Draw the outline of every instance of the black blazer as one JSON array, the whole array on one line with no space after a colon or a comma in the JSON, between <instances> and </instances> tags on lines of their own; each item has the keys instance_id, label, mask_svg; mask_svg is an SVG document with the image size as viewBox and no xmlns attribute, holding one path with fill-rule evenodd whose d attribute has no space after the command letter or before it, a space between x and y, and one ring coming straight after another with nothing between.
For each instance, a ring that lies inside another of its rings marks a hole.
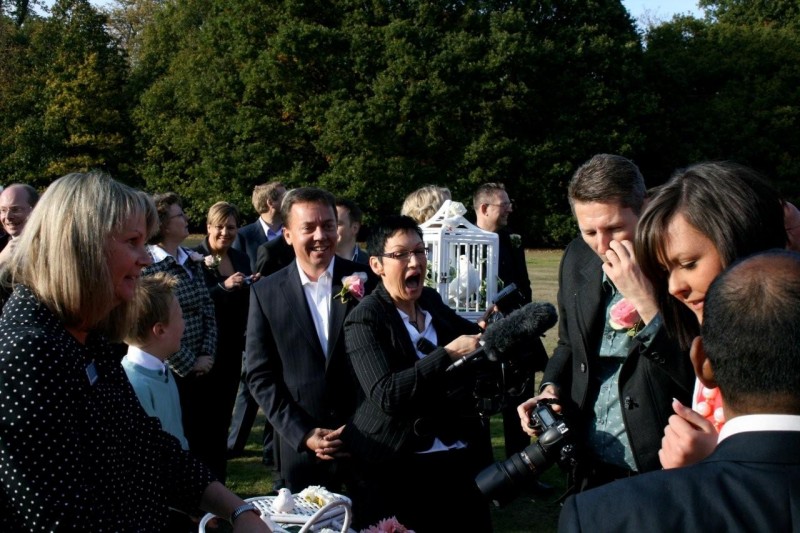
<instances>
[{"instance_id":1,"label":"black blazer","mask_svg":"<svg viewBox=\"0 0 800 533\"><path fill-rule=\"evenodd\" d=\"M259 220L244 226L238 230L236 239L232 245L233 248L242 252L248 256L250 266L249 268L250 272L256 272L257 251L259 246L268 242L266 235Z\"/></svg>"},{"instance_id":2,"label":"black blazer","mask_svg":"<svg viewBox=\"0 0 800 533\"><path fill-rule=\"evenodd\" d=\"M590 390L604 326L605 314L602 280L602 261L579 236L569 244L561 261L558 292L559 340L553 355L546 366L542 383L551 382L560 387L560 398L574 418L578 418L579 428L586 428L593 413L593 400L596 396L596 390ZM658 456L664 429L672 413L671 400L675 397L685 404L690 405L695 376L687 353L680 350L661 327L649 348L634 342L623 365L619 379L619 396L624 405L623 418L638 471L643 472L662 468Z\"/></svg>"},{"instance_id":3,"label":"black blazer","mask_svg":"<svg viewBox=\"0 0 800 533\"><path fill-rule=\"evenodd\" d=\"M480 333L480 327L460 317L442 301L441 297L434 289L425 288L417 304L431 314L440 346L420 360L404 324L384 286L380 284L370 295L364 298L348 317L345 324L345 339L348 357L364 393L352 421L345 429L342 439L356 458L370 462L389 460L394 454L424 449L430 446L434 437L474 441L480 436L480 422L470 397L472 379L461 372L446 373L446 369L452 362L442 347L460 335Z\"/></svg>"},{"instance_id":4,"label":"black blazer","mask_svg":"<svg viewBox=\"0 0 800 533\"><path fill-rule=\"evenodd\" d=\"M698 464L682 468L659 471L619 481L572 496L564 504L559 523L559 532L730 532L737 531L760 532L800 532L800 432L765 432L736 433L722 441L710 456Z\"/></svg>"},{"instance_id":5,"label":"black blazer","mask_svg":"<svg viewBox=\"0 0 800 533\"><path fill-rule=\"evenodd\" d=\"M345 318L358 301L351 298L345 303L339 298L332 298L330 310L329 337L330 354L326 357L320 344L301 284L297 263L293 262L288 266L255 283L251 291L246 343L246 373L250 391L275 429L280 433L282 442L297 452L306 452L303 436L316 427L335 429L347 421L354 411L358 389L347 362L342 331ZM342 278L358 271L366 271L365 267L337 257L334 261L332 294L336 295L342 288Z\"/></svg>"},{"instance_id":6,"label":"black blazer","mask_svg":"<svg viewBox=\"0 0 800 533\"><path fill-rule=\"evenodd\" d=\"M293 247L286 242L283 235L259 246L257 250L256 265L253 272L258 272L264 277L271 275L294 261L295 255Z\"/></svg>"}]
</instances>

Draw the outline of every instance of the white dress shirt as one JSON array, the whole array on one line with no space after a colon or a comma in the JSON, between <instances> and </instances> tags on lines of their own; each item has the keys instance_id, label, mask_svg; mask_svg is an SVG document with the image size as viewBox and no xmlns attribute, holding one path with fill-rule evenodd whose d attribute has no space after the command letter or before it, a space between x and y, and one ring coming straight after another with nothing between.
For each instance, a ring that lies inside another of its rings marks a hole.
<instances>
[{"instance_id":1,"label":"white dress shirt","mask_svg":"<svg viewBox=\"0 0 800 533\"><path fill-rule=\"evenodd\" d=\"M323 275L322 273L316 282L310 280L297 262L295 262L299 273L303 289L312 317L314 324L321 346L326 357L329 355L328 339L333 269L335 258L334 256Z\"/></svg>"}]
</instances>

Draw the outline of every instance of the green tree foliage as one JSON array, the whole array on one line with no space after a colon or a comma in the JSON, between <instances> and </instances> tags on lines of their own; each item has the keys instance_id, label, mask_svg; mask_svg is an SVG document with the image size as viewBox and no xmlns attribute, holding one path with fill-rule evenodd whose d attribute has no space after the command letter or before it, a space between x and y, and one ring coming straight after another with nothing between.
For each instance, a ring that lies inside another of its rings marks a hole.
<instances>
[{"instance_id":1,"label":"green tree foliage","mask_svg":"<svg viewBox=\"0 0 800 533\"><path fill-rule=\"evenodd\" d=\"M795 0L700 0L699 5L708 10L709 15L720 22L731 24L749 26L763 26L793 28L796 32L800 27L800 4Z\"/></svg>"},{"instance_id":2,"label":"green tree foliage","mask_svg":"<svg viewBox=\"0 0 800 533\"><path fill-rule=\"evenodd\" d=\"M232 199L243 206L254 184L278 177L291 186L314 183L357 199L371 216L398 210L405 195L422 184L433 183L450 186L457 198L467 202L481 181L504 181L521 206L517 220L534 242L548 242L544 224L561 224L567 212L563 186L573 167L598 151L631 152L643 142L635 118L648 104L641 87L641 48L631 20L618 0L563 0L508 2L349 2L303 2L289 0L271 3L192 0L165 6L146 33L137 74L144 90L136 114L146 159L141 171L150 189L172 187L192 201L190 213L196 222L207 205L220 198Z\"/></svg>"},{"instance_id":3,"label":"green tree foliage","mask_svg":"<svg viewBox=\"0 0 800 533\"><path fill-rule=\"evenodd\" d=\"M800 194L796 178L800 173L800 138L797 134L800 105L800 35L790 29L758 24L750 26L708 22L687 18L680 18L652 30L648 37L647 56L647 80L660 94L660 112L653 121L648 146L648 158L656 174L665 179L674 168L698 161L713 159L732 159L752 166L766 173L787 196L796 199Z\"/></svg>"},{"instance_id":4,"label":"green tree foliage","mask_svg":"<svg viewBox=\"0 0 800 533\"><path fill-rule=\"evenodd\" d=\"M0 135L0 172L7 181L20 181L43 186L65 173L97 168L106 170L124 179L130 176L130 152L126 149L130 128L126 118L126 63L104 30L104 18L85 0L59 0L53 7L51 17L33 20L14 31L3 34L2 41L5 52L0 73L0 116L4 135Z\"/></svg>"}]
</instances>

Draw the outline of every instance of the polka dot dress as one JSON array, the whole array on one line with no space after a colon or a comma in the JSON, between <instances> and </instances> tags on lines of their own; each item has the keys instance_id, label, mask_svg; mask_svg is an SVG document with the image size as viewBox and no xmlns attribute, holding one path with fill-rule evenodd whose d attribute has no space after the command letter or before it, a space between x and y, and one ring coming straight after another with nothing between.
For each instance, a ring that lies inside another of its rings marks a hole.
<instances>
[{"instance_id":1,"label":"polka dot dress","mask_svg":"<svg viewBox=\"0 0 800 533\"><path fill-rule=\"evenodd\" d=\"M157 419L148 417L140 405L111 346L97 335L90 335L85 345L78 343L28 289L18 286L7 304L0 319L0 531L34 530L137 531L160 531L165 525L168 505L189 511L196 507L205 488L213 479L207 469L181 449L177 439L161 430Z\"/></svg>"}]
</instances>

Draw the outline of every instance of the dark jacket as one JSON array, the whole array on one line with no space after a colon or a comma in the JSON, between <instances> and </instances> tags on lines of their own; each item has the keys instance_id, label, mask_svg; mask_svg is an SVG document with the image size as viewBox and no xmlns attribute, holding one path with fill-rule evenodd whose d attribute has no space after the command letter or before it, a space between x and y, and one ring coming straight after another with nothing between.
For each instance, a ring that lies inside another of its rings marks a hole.
<instances>
[{"instance_id":1,"label":"dark jacket","mask_svg":"<svg viewBox=\"0 0 800 533\"><path fill-rule=\"evenodd\" d=\"M560 387L560 397L567 409L578 421L578 428L585 429L592 415L597 391L591 386L606 317L602 281L603 275L601 259L579 237L569 244L561 261L558 294L559 340L553 355L547 365L542 382L553 382ZM643 472L661 469L658 455L664 428L673 412L671 407L672 399L676 398L685 404L689 404L694 383L694 373L687 353L680 350L661 327L648 349L635 340L622 367L619 379L619 396L623 404L623 419L638 471Z\"/></svg>"}]
</instances>

